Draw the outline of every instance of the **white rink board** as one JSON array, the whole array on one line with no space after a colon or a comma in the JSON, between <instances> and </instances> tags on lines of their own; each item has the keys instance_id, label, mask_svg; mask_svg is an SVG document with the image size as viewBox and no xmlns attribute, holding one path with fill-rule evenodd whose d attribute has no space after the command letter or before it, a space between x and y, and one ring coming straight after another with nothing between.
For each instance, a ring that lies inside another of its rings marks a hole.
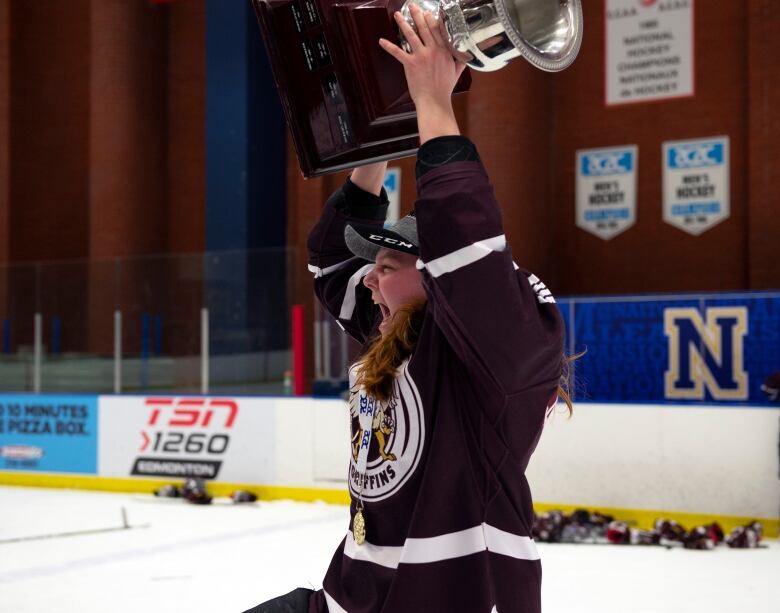
<instances>
[{"instance_id":1,"label":"white rink board","mask_svg":"<svg viewBox=\"0 0 780 613\"><path fill-rule=\"evenodd\" d=\"M178 474L133 474L133 469L142 461L141 467L155 466L174 470L184 465L214 468L219 463L216 482L247 484L346 489L349 454L349 417L347 404L340 400L317 400L309 398L185 397L167 396L100 396L99 403L98 473L102 477L123 478L133 476L160 479L182 479Z\"/></svg>"},{"instance_id":2,"label":"white rink board","mask_svg":"<svg viewBox=\"0 0 780 613\"><path fill-rule=\"evenodd\" d=\"M538 447L531 460L527 474L535 500L539 502L634 509L659 510L734 516L777 517L780 486L778 475L778 431L780 427L780 411L769 408L665 405L594 404L576 404L574 415L570 420L559 408L546 425Z\"/></svg>"},{"instance_id":3,"label":"white rink board","mask_svg":"<svg viewBox=\"0 0 780 613\"><path fill-rule=\"evenodd\" d=\"M555 413L547 422L539 444L531 459L527 473L534 499L541 503L639 510L661 510L702 514L771 518L777 517L780 498L780 480L778 476L778 439L780 428L780 411L772 408L689 405L632 405L583 403L575 405L574 416L569 420L560 402ZM278 483L307 485L305 466L313 466L308 484L318 487L343 484L348 462L347 405L340 400L319 401L313 423L313 453L300 455L290 445L278 444ZM288 413L287 425L277 424L278 441L285 440L295 424Z\"/></svg>"},{"instance_id":4,"label":"white rink board","mask_svg":"<svg viewBox=\"0 0 780 613\"><path fill-rule=\"evenodd\" d=\"M778 476L778 432L780 428L780 411L773 408L684 405L631 405L578 403L570 420L560 406L548 421L527 473L534 498L539 503L769 518L777 517L780 483ZM349 416L345 401L304 398L233 398L239 407L217 482L345 490L349 456ZM99 475L109 477L128 477L142 441L141 431L148 428L150 413L143 397L100 397ZM206 430L225 433L225 419L217 420L215 415Z\"/></svg>"},{"instance_id":5,"label":"white rink board","mask_svg":"<svg viewBox=\"0 0 780 613\"><path fill-rule=\"evenodd\" d=\"M298 487L336 488L346 492L349 461L349 416L347 403L341 400L317 400L309 398L294 399L277 399L275 416L277 449L274 485Z\"/></svg>"},{"instance_id":6,"label":"white rink board","mask_svg":"<svg viewBox=\"0 0 780 613\"><path fill-rule=\"evenodd\" d=\"M234 483L267 483L273 481L276 439L274 429L276 404L274 400L253 398L150 396L101 396L99 402L98 475L106 477L138 477L164 479L182 479L175 471L190 467L215 470L215 475L199 473L205 478ZM162 468L162 473L153 474L153 467Z\"/></svg>"}]
</instances>

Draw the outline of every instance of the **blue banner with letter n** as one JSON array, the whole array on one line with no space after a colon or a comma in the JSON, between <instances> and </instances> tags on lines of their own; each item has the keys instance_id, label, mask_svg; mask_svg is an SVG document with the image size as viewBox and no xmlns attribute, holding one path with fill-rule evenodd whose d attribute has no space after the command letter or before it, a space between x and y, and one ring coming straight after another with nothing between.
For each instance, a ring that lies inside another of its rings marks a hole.
<instances>
[{"instance_id":1,"label":"blue banner with letter n","mask_svg":"<svg viewBox=\"0 0 780 613\"><path fill-rule=\"evenodd\" d=\"M586 351L575 365L577 399L581 401L612 402L766 404L767 400L761 390L761 384L768 375L780 369L780 294L731 294L723 296L708 295L559 300L567 329L567 350L569 354Z\"/></svg>"}]
</instances>

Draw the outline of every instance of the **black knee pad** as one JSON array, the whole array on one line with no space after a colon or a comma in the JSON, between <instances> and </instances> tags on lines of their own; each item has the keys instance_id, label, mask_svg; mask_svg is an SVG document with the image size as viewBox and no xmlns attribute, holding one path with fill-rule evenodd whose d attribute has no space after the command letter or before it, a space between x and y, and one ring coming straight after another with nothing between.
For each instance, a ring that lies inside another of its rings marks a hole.
<instances>
[{"instance_id":1,"label":"black knee pad","mask_svg":"<svg viewBox=\"0 0 780 613\"><path fill-rule=\"evenodd\" d=\"M309 600L314 591L306 588L297 588L291 592L260 604L244 612L245 613L308 613L309 607Z\"/></svg>"}]
</instances>

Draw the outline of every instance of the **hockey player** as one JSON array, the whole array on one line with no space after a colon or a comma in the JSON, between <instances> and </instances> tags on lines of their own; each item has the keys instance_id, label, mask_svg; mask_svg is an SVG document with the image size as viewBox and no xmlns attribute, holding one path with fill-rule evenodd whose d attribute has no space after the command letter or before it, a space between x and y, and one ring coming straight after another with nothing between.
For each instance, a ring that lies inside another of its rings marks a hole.
<instances>
[{"instance_id":1,"label":"hockey player","mask_svg":"<svg viewBox=\"0 0 780 613\"><path fill-rule=\"evenodd\" d=\"M337 548L320 591L299 590L254 608L251 612L366 613L539 613L541 566L532 535L533 507L524 471L540 437L545 416L556 401L562 367L563 327L553 296L541 281L515 264L502 230L501 212L475 146L460 134L451 103L451 94L464 66L452 59L431 15L411 6L419 37L397 13L397 23L412 48L410 54L386 40L380 45L402 64L417 112L421 145L417 162L418 197L414 212L387 230L383 227L388 201L382 187L385 163L360 167L329 200L308 241L317 297L348 333L366 345L349 374L352 438L349 480L351 521L346 535Z\"/></svg>"}]
</instances>

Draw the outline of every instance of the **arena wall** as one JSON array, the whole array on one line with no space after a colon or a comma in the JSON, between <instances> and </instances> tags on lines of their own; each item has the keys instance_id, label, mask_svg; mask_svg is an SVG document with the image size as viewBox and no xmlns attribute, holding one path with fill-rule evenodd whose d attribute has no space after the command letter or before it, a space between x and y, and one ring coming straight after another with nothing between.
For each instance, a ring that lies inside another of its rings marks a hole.
<instances>
[{"instance_id":1,"label":"arena wall","mask_svg":"<svg viewBox=\"0 0 780 613\"><path fill-rule=\"evenodd\" d=\"M778 473L778 437L780 412L770 408L707 406L598 404L579 403L571 419L559 410L550 418L527 473L535 499L541 503L665 513L773 518L777 521L780 499L780 479Z\"/></svg>"},{"instance_id":2,"label":"arena wall","mask_svg":"<svg viewBox=\"0 0 780 613\"><path fill-rule=\"evenodd\" d=\"M0 395L0 484L150 492L163 483L180 482L187 472L207 477L214 495L226 495L236 488L250 489L264 499L285 498L347 503L346 481L349 447L348 411L344 401L306 398L275 398ZM758 517L773 537L779 527L778 430L780 412L775 408L703 406L595 404L579 403L571 419L558 409L551 417L527 472L538 510L586 508L603 511L644 526L657 517L675 518L687 525L719 520L726 529Z\"/></svg>"}]
</instances>

